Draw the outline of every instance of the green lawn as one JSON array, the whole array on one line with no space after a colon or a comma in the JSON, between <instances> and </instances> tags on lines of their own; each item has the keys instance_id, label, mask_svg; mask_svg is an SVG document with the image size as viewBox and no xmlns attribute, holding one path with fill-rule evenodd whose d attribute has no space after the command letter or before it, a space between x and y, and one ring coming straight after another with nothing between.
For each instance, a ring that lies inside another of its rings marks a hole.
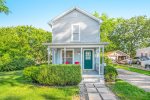
<instances>
[{"instance_id":1,"label":"green lawn","mask_svg":"<svg viewBox=\"0 0 150 100\"><path fill-rule=\"evenodd\" d=\"M0 100L46 100L54 100L58 99L65 100L69 100L73 98L73 97L78 98L77 95L79 91L79 90L77 86L59 87L41 86L34 84L30 83L32 82L28 82L23 78L22 73L22 71L14 71L10 72L0 72Z\"/></svg>"},{"instance_id":2,"label":"green lawn","mask_svg":"<svg viewBox=\"0 0 150 100\"><path fill-rule=\"evenodd\" d=\"M117 82L113 84L108 84L108 88L109 86L111 90L122 100L150 100L150 92L145 92L144 90L140 89L137 87L130 84L126 82L121 80L117 80Z\"/></svg>"},{"instance_id":3,"label":"green lawn","mask_svg":"<svg viewBox=\"0 0 150 100\"><path fill-rule=\"evenodd\" d=\"M150 77L150 71L146 70L139 69L137 68L129 67L129 65L121 65L116 64L112 65L116 68L119 68L124 69L129 71L136 72L142 74L149 75Z\"/></svg>"}]
</instances>

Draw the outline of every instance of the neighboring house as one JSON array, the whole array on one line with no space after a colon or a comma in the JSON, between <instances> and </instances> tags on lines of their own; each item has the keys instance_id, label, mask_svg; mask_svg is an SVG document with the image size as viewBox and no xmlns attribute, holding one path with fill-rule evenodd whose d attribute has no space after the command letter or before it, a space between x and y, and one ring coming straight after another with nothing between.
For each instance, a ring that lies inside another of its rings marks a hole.
<instances>
[{"instance_id":1,"label":"neighboring house","mask_svg":"<svg viewBox=\"0 0 150 100\"><path fill-rule=\"evenodd\" d=\"M104 70L104 58L105 57L100 58L100 52L104 56L104 46L108 44L109 43L101 42L100 41L100 28L101 20L86 12L85 11L75 7L65 12L59 16L50 21L49 24L51 26L52 30L52 43L42 43L47 46L48 46L48 64L50 61L50 51L52 51L52 63L55 64L80 64L82 73L87 70L93 72L91 71L95 72L94 71L98 73L98 75L102 74L103 76ZM102 61L100 64L100 60L102 59Z\"/></svg>"},{"instance_id":2,"label":"neighboring house","mask_svg":"<svg viewBox=\"0 0 150 100\"><path fill-rule=\"evenodd\" d=\"M142 56L150 57L150 47L146 47L148 48L144 48L138 49L136 51L136 57L144 57Z\"/></svg>"},{"instance_id":3,"label":"neighboring house","mask_svg":"<svg viewBox=\"0 0 150 100\"><path fill-rule=\"evenodd\" d=\"M109 52L106 54L109 59L112 59L112 61L117 62L130 58L130 56L123 52L119 50L115 51Z\"/></svg>"}]
</instances>

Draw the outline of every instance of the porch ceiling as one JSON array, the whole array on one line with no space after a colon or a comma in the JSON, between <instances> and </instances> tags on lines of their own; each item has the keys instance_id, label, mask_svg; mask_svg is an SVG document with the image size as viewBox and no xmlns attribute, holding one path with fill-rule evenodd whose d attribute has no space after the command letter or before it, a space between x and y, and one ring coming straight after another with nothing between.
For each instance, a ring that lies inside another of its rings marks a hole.
<instances>
[{"instance_id":1,"label":"porch ceiling","mask_svg":"<svg viewBox=\"0 0 150 100\"><path fill-rule=\"evenodd\" d=\"M106 42L102 42L98 43L44 43L42 44L50 47L53 48L65 48L63 47L70 48L78 48L82 47L86 48L87 46L87 48L98 47L108 45L108 43Z\"/></svg>"}]
</instances>

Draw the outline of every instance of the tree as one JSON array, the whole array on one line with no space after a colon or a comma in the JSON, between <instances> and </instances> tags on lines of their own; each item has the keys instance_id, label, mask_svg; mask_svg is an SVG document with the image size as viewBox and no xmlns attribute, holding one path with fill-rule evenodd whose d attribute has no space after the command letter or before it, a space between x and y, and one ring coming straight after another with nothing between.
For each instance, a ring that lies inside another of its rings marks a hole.
<instances>
[{"instance_id":1,"label":"tree","mask_svg":"<svg viewBox=\"0 0 150 100\"><path fill-rule=\"evenodd\" d=\"M44 63L48 60L46 60L47 56L47 51L46 46L43 46L42 43L49 42L51 42L52 38L51 33L43 30L41 29L37 29L31 26L19 26L15 27L4 27L0 28L0 65L0 71L6 71L19 69L23 69L23 68L31 65Z\"/></svg>"},{"instance_id":2,"label":"tree","mask_svg":"<svg viewBox=\"0 0 150 100\"><path fill-rule=\"evenodd\" d=\"M127 53L132 57L136 55L135 54L136 49L144 47L146 47L150 46L150 19L149 19L145 16L143 16L133 17L129 19L117 18L110 18L105 14L104 13L100 16L98 12L94 12L94 16L101 19L103 21L100 28L100 32L101 42L109 42L109 45L105 48L107 53L107 51L121 50Z\"/></svg>"},{"instance_id":3,"label":"tree","mask_svg":"<svg viewBox=\"0 0 150 100\"><path fill-rule=\"evenodd\" d=\"M108 14L102 13L100 16L98 12L94 12L94 14L93 15L98 18L102 20L102 25L101 23L100 32L101 42L107 42L110 44L104 49L107 51L111 51L116 49L117 47L117 45L112 42L108 37L119 23L124 19L120 18L110 18L106 15Z\"/></svg>"},{"instance_id":4,"label":"tree","mask_svg":"<svg viewBox=\"0 0 150 100\"><path fill-rule=\"evenodd\" d=\"M135 52L137 48L145 47L148 46L149 42L148 40L150 39L150 19L149 19L145 16L140 16L136 17L133 17L129 19L127 19L123 21L121 21L123 22L117 25L117 26L109 36L109 39L114 43L117 45L117 49L121 50L127 53L132 57L135 56Z\"/></svg>"},{"instance_id":5,"label":"tree","mask_svg":"<svg viewBox=\"0 0 150 100\"><path fill-rule=\"evenodd\" d=\"M0 0L0 13L3 13L8 14L10 12L8 6L7 8L5 0Z\"/></svg>"}]
</instances>

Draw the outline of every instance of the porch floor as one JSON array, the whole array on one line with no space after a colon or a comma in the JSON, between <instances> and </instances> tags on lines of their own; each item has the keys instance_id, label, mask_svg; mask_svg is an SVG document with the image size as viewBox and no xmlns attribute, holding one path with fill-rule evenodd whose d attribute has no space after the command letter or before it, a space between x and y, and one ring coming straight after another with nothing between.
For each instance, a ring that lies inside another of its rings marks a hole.
<instances>
[{"instance_id":1,"label":"porch floor","mask_svg":"<svg viewBox=\"0 0 150 100\"><path fill-rule=\"evenodd\" d=\"M97 78L95 77L99 78L103 78L103 75L99 75L99 73L97 71L93 70L83 70L82 77L85 78L85 77L90 78Z\"/></svg>"},{"instance_id":2,"label":"porch floor","mask_svg":"<svg viewBox=\"0 0 150 100\"><path fill-rule=\"evenodd\" d=\"M83 75L99 75L99 73L97 71L93 70L83 70Z\"/></svg>"}]
</instances>

